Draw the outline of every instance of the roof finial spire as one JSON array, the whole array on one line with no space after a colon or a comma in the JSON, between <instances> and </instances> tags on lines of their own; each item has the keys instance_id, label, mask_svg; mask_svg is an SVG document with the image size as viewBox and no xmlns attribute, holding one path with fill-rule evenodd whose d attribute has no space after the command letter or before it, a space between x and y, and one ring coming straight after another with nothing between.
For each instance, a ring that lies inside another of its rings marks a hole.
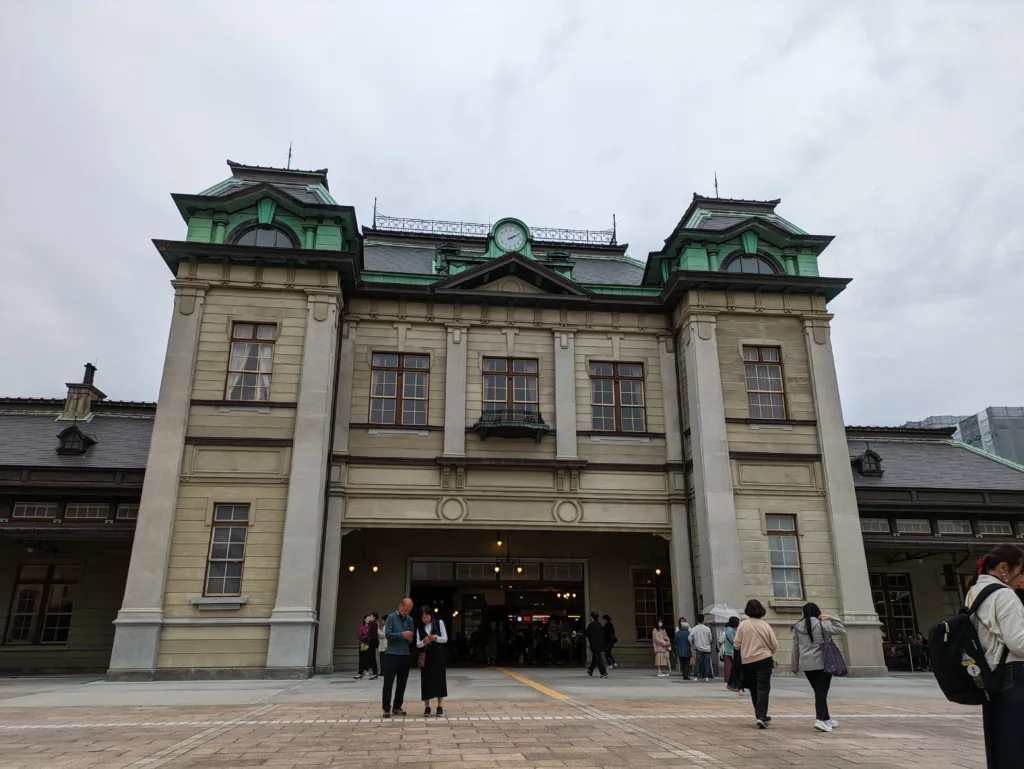
<instances>
[{"instance_id":1,"label":"roof finial spire","mask_svg":"<svg viewBox=\"0 0 1024 769\"><path fill-rule=\"evenodd\" d=\"M715 172L714 175L714 183L715 195L716 199L719 198L719 187L717 177L717 172Z\"/></svg>"},{"instance_id":2,"label":"roof finial spire","mask_svg":"<svg viewBox=\"0 0 1024 769\"><path fill-rule=\"evenodd\" d=\"M290 165L292 157L292 143L290 140L289 145L286 168L290 170Z\"/></svg>"},{"instance_id":3,"label":"roof finial spire","mask_svg":"<svg viewBox=\"0 0 1024 769\"><path fill-rule=\"evenodd\" d=\"M613 212L613 223L612 234L610 244L615 246L617 243L617 229L616 216Z\"/></svg>"}]
</instances>

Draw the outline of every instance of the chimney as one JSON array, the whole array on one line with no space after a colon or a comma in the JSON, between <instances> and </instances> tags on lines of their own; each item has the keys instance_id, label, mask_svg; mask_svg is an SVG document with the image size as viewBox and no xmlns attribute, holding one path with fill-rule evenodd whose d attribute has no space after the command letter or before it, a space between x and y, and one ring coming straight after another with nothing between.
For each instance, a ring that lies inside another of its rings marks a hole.
<instances>
[{"instance_id":1,"label":"chimney","mask_svg":"<svg viewBox=\"0 0 1024 769\"><path fill-rule=\"evenodd\" d=\"M89 421L92 416L92 408L94 403L106 399L105 394L94 386L94 379L97 369L95 365L88 362L85 366L85 371L82 383L67 383L67 395L63 410L57 421Z\"/></svg>"}]
</instances>

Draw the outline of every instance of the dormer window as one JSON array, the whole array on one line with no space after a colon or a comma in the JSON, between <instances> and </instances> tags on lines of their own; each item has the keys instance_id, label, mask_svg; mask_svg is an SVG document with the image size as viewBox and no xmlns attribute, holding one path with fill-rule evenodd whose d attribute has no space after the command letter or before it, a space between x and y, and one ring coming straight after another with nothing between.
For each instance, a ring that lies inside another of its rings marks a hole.
<instances>
[{"instance_id":1,"label":"dormer window","mask_svg":"<svg viewBox=\"0 0 1024 769\"><path fill-rule=\"evenodd\" d=\"M231 241L236 245L276 248L295 248L296 244L291 235L281 228L272 226L256 226L244 230Z\"/></svg>"},{"instance_id":2,"label":"dormer window","mask_svg":"<svg viewBox=\"0 0 1024 769\"><path fill-rule=\"evenodd\" d=\"M727 259L722 267L722 271L731 273L777 275L782 273L775 262L769 257L759 254L744 254L735 254Z\"/></svg>"},{"instance_id":3,"label":"dormer window","mask_svg":"<svg viewBox=\"0 0 1024 769\"><path fill-rule=\"evenodd\" d=\"M67 455L84 455L88 450L96 441L92 438L84 434L80 429L75 426L70 426L63 431L58 435L59 443L56 450L58 454Z\"/></svg>"},{"instance_id":4,"label":"dormer window","mask_svg":"<svg viewBox=\"0 0 1024 769\"><path fill-rule=\"evenodd\" d=\"M871 477L881 477L884 473L882 467L880 455L869 449L853 460L854 467L862 476Z\"/></svg>"}]
</instances>

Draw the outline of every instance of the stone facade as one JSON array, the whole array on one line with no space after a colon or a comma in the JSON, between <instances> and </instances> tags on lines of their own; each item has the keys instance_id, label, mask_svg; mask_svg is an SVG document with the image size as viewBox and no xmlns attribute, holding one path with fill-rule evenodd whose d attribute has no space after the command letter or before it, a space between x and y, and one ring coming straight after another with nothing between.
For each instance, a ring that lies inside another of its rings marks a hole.
<instances>
[{"instance_id":1,"label":"stone facade","mask_svg":"<svg viewBox=\"0 0 1024 769\"><path fill-rule=\"evenodd\" d=\"M761 599L782 632L806 599L847 619L849 664L856 673L885 669L863 551L825 306L847 281L818 277L816 257L830 239L808 235L775 214L775 202L696 199L664 246L643 265L627 258L613 236L533 230L510 218L490 228L450 224L443 236L388 220L360 232L353 211L330 198L325 171L303 172L232 165L232 178L198 195L174 196L188 227L187 241L156 243L174 274L175 304L135 543L109 671L111 678L203 676L304 676L353 659L355 626L366 611L384 611L417 587L415 563L442 564L431 581L445 600L463 600L459 580L494 608L530 591L548 603L563 578L566 621L594 609L615 614L624 659L646 665L650 642L643 638L647 597L668 622L708 605ZM752 408L750 350L771 350L772 389L776 412ZM219 546L221 536L244 542L244 557ZM494 366L509 370L498 404ZM796 580L777 598L785 565ZM795 548L796 567L778 549ZM606 372L613 384L594 384Z\"/></svg>"}]
</instances>

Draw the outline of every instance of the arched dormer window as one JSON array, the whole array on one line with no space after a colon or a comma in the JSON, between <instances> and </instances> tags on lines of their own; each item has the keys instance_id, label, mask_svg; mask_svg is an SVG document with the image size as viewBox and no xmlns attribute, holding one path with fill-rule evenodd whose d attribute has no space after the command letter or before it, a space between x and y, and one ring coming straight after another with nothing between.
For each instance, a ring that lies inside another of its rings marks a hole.
<instances>
[{"instance_id":1,"label":"arched dormer window","mask_svg":"<svg viewBox=\"0 0 1024 769\"><path fill-rule=\"evenodd\" d=\"M778 275L783 273L773 258L763 254L755 254L737 253L728 257L722 266L722 272L749 274Z\"/></svg>"},{"instance_id":2,"label":"arched dormer window","mask_svg":"<svg viewBox=\"0 0 1024 769\"><path fill-rule=\"evenodd\" d=\"M867 477L881 477L884 473L882 466L882 461L880 455L868 448L864 453L854 458L853 464L858 473Z\"/></svg>"},{"instance_id":3,"label":"arched dormer window","mask_svg":"<svg viewBox=\"0 0 1024 769\"><path fill-rule=\"evenodd\" d=\"M77 426L70 426L61 432L58 436L59 442L56 450L58 454L67 455L83 455L96 441L92 438L84 434Z\"/></svg>"},{"instance_id":4,"label":"arched dormer window","mask_svg":"<svg viewBox=\"0 0 1024 769\"><path fill-rule=\"evenodd\" d=\"M278 248L296 248L297 244L291 235L282 228L270 225L257 225L241 229L232 238L232 243L236 245Z\"/></svg>"}]
</instances>

